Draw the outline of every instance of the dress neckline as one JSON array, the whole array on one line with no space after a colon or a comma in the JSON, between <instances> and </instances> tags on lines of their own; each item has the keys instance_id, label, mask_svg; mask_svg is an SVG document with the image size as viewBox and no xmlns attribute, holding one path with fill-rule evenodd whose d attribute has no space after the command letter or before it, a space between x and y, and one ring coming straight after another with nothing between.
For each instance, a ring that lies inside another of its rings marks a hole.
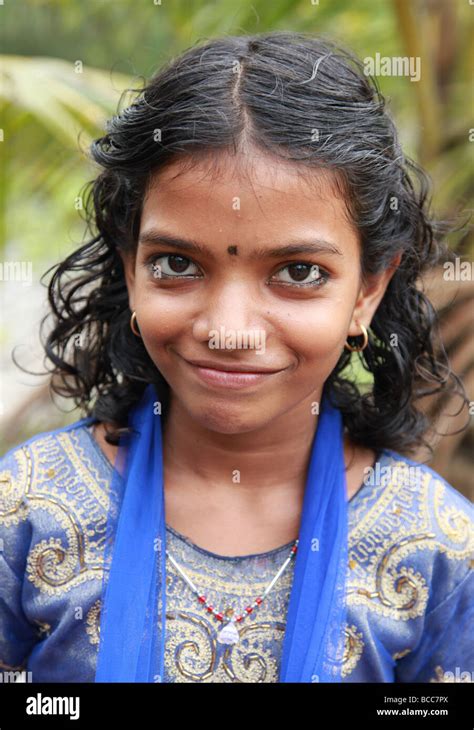
<instances>
[{"instance_id":1,"label":"dress neckline","mask_svg":"<svg viewBox=\"0 0 474 730\"><path fill-rule=\"evenodd\" d=\"M229 556L215 553L197 545L188 537L178 531L167 523L166 524L166 531L172 534L180 540L185 543L194 550L204 555L218 560L239 562L251 559L261 559L273 556L285 551L289 551L295 541L293 540L283 545L264 552L241 555Z\"/></svg>"}]
</instances>

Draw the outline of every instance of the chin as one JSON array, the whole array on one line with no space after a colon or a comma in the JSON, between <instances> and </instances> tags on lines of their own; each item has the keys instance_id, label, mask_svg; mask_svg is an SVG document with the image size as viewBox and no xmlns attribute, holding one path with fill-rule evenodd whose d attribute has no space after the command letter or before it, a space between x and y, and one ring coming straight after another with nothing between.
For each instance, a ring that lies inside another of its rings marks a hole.
<instances>
[{"instance_id":1,"label":"chin","mask_svg":"<svg viewBox=\"0 0 474 730\"><path fill-rule=\"evenodd\" d=\"M272 422L276 414L265 415L265 410L254 403L247 406L241 402L228 400L221 402L210 402L206 399L201 405L193 400L193 404L182 403L192 418L199 423L202 427L218 433L227 434L237 434L251 432L259 429Z\"/></svg>"}]
</instances>

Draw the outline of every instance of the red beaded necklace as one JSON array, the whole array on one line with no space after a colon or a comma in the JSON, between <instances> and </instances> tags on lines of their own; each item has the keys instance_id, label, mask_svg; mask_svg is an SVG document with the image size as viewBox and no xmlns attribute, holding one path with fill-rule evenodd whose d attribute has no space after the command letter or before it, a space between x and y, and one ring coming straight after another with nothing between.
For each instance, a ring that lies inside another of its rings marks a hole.
<instances>
[{"instance_id":1,"label":"red beaded necklace","mask_svg":"<svg viewBox=\"0 0 474 730\"><path fill-rule=\"evenodd\" d=\"M202 595L191 580L185 573L168 551L165 552L167 556L196 596L200 605L204 607L206 611L214 616L217 621L223 622L226 615L229 619L218 632L216 640L223 644L237 644L240 639L239 632L236 625L240 623L257 608L261 605L268 594L296 554L299 540L297 538L290 550L290 553L269 584L261 596L257 597L252 604L246 606L240 614L233 616L234 609L219 610L208 603L206 596Z\"/></svg>"}]
</instances>

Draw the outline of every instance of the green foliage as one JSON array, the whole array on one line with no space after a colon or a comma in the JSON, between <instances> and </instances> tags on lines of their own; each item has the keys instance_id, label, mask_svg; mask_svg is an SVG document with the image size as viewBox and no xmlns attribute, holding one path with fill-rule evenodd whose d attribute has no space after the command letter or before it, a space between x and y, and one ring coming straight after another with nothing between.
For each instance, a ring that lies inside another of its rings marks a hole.
<instances>
[{"instance_id":1,"label":"green foliage","mask_svg":"<svg viewBox=\"0 0 474 730\"><path fill-rule=\"evenodd\" d=\"M468 137L472 121L472 37L474 10L466 0L430 2L423 0L359 0L355 3L344 0L249 0L237 3L231 0L51 0L18 0L1 5L2 39L0 106L4 133L2 174L0 178L2 246L15 246L16 255L33 260L35 271L44 270L83 240L84 225L77 208L77 198L84 183L96 175L86 152L92 138L103 133L105 120L115 112L124 89L141 86L141 78L151 76L166 60L192 45L217 35L254 33L280 29L321 33L352 47L362 58L380 53L387 56L421 55L424 75L418 84L402 77L378 77L380 88L391 104L403 146L411 156L424 162L434 181L434 209L449 217L471 200L474 188L471 144ZM463 233L456 243L459 251L473 253L472 235ZM369 376L355 356L353 367L357 381L367 384ZM122 108L130 97L122 98Z\"/></svg>"}]
</instances>

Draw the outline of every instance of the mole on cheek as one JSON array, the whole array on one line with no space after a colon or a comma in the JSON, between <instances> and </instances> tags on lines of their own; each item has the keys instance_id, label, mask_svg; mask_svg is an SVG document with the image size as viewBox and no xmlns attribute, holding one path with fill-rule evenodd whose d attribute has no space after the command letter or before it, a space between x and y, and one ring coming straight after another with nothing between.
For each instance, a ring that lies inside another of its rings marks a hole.
<instances>
[{"instance_id":1,"label":"mole on cheek","mask_svg":"<svg viewBox=\"0 0 474 730\"><path fill-rule=\"evenodd\" d=\"M230 255L237 255L237 246L229 246L227 250Z\"/></svg>"}]
</instances>

